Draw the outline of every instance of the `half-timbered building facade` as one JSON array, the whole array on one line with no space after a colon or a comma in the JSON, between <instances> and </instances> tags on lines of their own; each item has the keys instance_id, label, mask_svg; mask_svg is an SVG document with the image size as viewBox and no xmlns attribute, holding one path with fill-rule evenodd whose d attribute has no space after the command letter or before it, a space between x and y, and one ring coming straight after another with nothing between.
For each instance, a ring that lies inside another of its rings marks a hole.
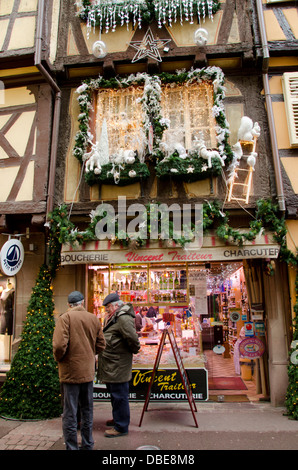
<instances>
[{"instance_id":1,"label":"half-timbered building facade","mask_svg":"<svg viewBox=\"0 0 298 470\"><path fill-rule=\"evenodd\" d=\"M196 0L185 2L158 0L92 0L2 0L0 6L0 189L1 243L18 236L23 242L25 254L22 269L14 276L15 294L13 328L8 335L12 343L19 338L30 292L40 265L47 259L48 214L60 207L66 208L67 217L62 216L65 230L62 240L61 263L54 282L55 306L57 314L65 310L68 293L75 288L85 293L89 309L102 317L101 298L112 290L125 291L121 286L120 271L129 277L130 287L144 270L146 288L128 289L123 299L133 301L136 308L145 303L157 307L165 314L172 314L173 297L160 298L155 285L165 272L187 273L187 290L177 304L182 308L191 304L190 280L197 270L222 281L232 265L243 270L248 310L243 311L244 293L239 301L240 323L232 322L226 317L220 289L207 295L218 300L224 334L216 345L213 329L213 347L221 345L231 356L241 328L258 321L265 352L249 365L257 387L256 396L263 396L275 405L283 403L286 391L288 354L292 337L292 312L295 301L295 271L279 258L279 245L269 222L253 233L252 225L261 210L260 201L272 201L277 204L278 217L287 219L289 249L296 251L297 181L297 47L298 39L296 2L265 0ZM195 205L202 205L206 223L202 248L187 254L180 237L149 241L144 234L133 239L116 231L108 240L100 240L93 230L102 206L111 208L117 220L133 203L147 208L154 204L172 205L176 212L187 206L194 216ZM238 333L229 343L229 327ZM5 274L2 285L4 290L10 277ZM131 293L146 290L145 298ZM236 243L244 232L244 246ZM11 352L6 352L1 361L9 360ZM1 332L4 349L6 345L5 331Z\"/></svg>"}]
</instances>

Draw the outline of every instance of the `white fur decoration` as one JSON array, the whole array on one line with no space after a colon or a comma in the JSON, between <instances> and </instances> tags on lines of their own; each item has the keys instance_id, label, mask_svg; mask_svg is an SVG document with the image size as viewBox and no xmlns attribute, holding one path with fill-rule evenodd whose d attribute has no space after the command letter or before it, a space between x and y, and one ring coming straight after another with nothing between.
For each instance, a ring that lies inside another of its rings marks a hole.
<instances>
[{"instance_id":1,"label":"white fur decoration","mask_svg":"<svg viewBox=\"0 0 298 470\"><path fill-rule=\"evenodd\" d=\"M253 141L254 137L259 137L260 135L260 127L258 123L257 122L253 123L253 122L249 117L245 116L244 115L241 119L240 126L238 132L238 138L239 140L248 141Z\"/></svg>"},{"instance_id":2,"label":"white fur decoration","mask_svg":"<svg viewBox=\"0 0 298 470\"><path fill-rule=\"evenodd\" d=\"M84 159L86 162L85 170L86 172L93 171L97 174L101 173L100 157L100 153L99 142L96 142L95 144L90 141L88 142L91 144L91 148L90 152L86 153L85 152Z\"/></svg>"},{"instance_id":3,"label":"white fur decoration","mask_svg":"<svg viewBox=\"0 0 298 470\"><path fill-rule=\"evenodd\" d=\"M233 155L233 159L229 166L228 170L228 174L227 183L230 183L232 180L234 176L236 168L239 166L241 157L242 157L243 153L242 148L240 142L238 142L232 146Z\"/></svg>"},{"instance_id":4,"label":"white fur decoration","mask_svg":"<svg viewBox=\"0 0 298 470\"><path fill-rule=\"evenodd\" d=\"M123 163L129 164L133 164L135 161L135 153L133 150L123 149L119 149L119 151L111 156L111 161L116 164L125 164Z\"/></svg>"},{"instance_id":5,"label":"white fur decoration","mask_svg":"<svg viewBox=\"0 0 298 470\"><path fill-rule=\"evenodd\" d=\"M255 152L251 152L249 156L247 158L247 164L254 169L254 168L256 161L257 153Z\"/></svg>"},{"instance_id":6,"label":"white fur decoration","mask_svg":"<svg viewBox=\"0 0 298 470\"><path fill-rule=\"evenodd\" d=\"M194 146L195 148L198 152L199 156L203 158L208 161L208 167L211 168L212 166L212 158L218 158L223 166L225 165L224 160L221 156L218 151L214 150L208 150L203 140L201 139L199 140L194 141Z\"/></svg>"},{"instance_id":7,"label":"white fur decoration","mask_svg":"<svg viewBox=\"0 0 298 470\"><path fill-rule=\"evenodd\" d=\"M196 30L194 34L194 40L197 45L201 47L205 45L207 43L208 39L208 32L207 30L203 28L200 28Z\"/></svg>"},{"instance_id":8,"label":"white fur decoration","mask_svg":"<svg viewBox=\"0 0 298 470\"><path fill-rule=\"evenodd\" d=\"M180 158L184 159L188 156L186 150L182 144L180 143L176 143L174 146L174 151L175 149L178 153Z\"/></svg>"},{"instance_id":9,"label":"white fur decoration","mask_svg":"<svg viewBox=\"0 0 298 470\"><path fill-rule=\"evenodd\" d=\"M104 58L107 54L107 49L106 44L102 41L99 40L93 43L92 49L93 55L97 58Z\"/></svg>"},{"instance_id":10,"label":"white fur decoration","mask_svg":"<svg viewBox=\"0 0 298 470\"><path fill-rule=\"evenodd\" d=\"M100 174L102 165L109 163L109 144L108 139L107 124L106 119L104 119L102 127L100 140L94 144L89 138L89 143L91 144L91 148L90 152L86 153L84 156L84 161L86 161L85 171L88 172L93 170L95 174Z\"/></svg>"}]
</instances>

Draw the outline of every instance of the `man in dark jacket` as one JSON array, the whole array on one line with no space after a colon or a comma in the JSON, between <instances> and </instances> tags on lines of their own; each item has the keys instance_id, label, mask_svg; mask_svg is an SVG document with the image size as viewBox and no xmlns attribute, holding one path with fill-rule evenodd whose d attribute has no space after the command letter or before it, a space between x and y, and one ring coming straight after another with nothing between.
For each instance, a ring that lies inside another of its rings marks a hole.
<instances>
[{"instance_id":1,"label":"man in dark jacket","mask_svg":"<svg viewBox=\"0 0 298 470\"><path fill-rule=\"evenodd\" d=\"M99 369L98 373L100 381L107 384L107 389L111 396L111 400L113 416L113 420L107 422L107 425L113 425L112 429L106 431L104 435L107 437L115 437L122 436L127 434L130 421L129 396L129 382L132 376L132 362L133 354L139 353L140 345L135 325L135 314L132 304L124 304L119 298L118 294L112 293L104 299L103 304L106 308L107 314L104 322L103 331L106 342L106 347L99 358Z\"/></svg>"},{"instance_id":2,"label":"man in dark jacket","mask_svg":"<svg viewBox=\"0 0 298 470\"><path fill-rule=\"evenodd\" d=\"M63 386L63 394L64 400L63 409L62 424L66 450L78 450L77 435L77 412L80 405L81 423L82 449L91 450L94 445L92 434L93 418L93 385L95 373L95 355L100 353L105 348L105 341L100 321L95 315L86 311L83 305L84 297L79 291L73 291L68 298L69 310L58 317L53 336L53 354L58 363L59 377L60 381Z\"/></svg>"}]
</instances>

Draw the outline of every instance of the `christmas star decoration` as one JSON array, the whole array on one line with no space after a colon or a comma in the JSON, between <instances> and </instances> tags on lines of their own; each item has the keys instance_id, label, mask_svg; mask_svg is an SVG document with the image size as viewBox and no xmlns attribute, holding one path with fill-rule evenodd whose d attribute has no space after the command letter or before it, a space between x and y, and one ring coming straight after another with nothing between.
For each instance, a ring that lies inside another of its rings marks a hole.
<instances>
[{"instance_id":1,"label":"christmas star decoration","mask_svg":"<svg viewBox=\"0 0 298 470\"><path fill-rule=\"evenodd\" d=\"M146 57L149 57L158 61L161 62L162 60L158 49L162 48L172 40L170 39L158 39L160 38L155 39L152 32L149 27L142 41L133 41L129 43L133 48L137 50L137 52L132 60L132 63L142 59Z\"/></svg>"}]
</instances>

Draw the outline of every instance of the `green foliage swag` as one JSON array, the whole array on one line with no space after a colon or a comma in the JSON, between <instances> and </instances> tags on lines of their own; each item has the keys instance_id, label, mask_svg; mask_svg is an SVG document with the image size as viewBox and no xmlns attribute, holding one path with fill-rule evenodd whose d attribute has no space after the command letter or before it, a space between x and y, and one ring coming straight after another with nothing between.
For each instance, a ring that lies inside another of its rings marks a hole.
<instances>
[{"instance_id":1,"label":"green foliage swag","mask_svg":"<svg viewBox=\"0 0 298 470\"><path fill-rule=\"evenodd\" d=\"M19 347L15 355L0 394L0 414L4 417L18 419L47 419L60 416L61 412L61 404L60 387L57 366L52 350L52 338L55 324L53 314L54 304L51 283L52 279L47 267L44 264L41 268L31 295Z\"/></svg>"}]
</instances>

